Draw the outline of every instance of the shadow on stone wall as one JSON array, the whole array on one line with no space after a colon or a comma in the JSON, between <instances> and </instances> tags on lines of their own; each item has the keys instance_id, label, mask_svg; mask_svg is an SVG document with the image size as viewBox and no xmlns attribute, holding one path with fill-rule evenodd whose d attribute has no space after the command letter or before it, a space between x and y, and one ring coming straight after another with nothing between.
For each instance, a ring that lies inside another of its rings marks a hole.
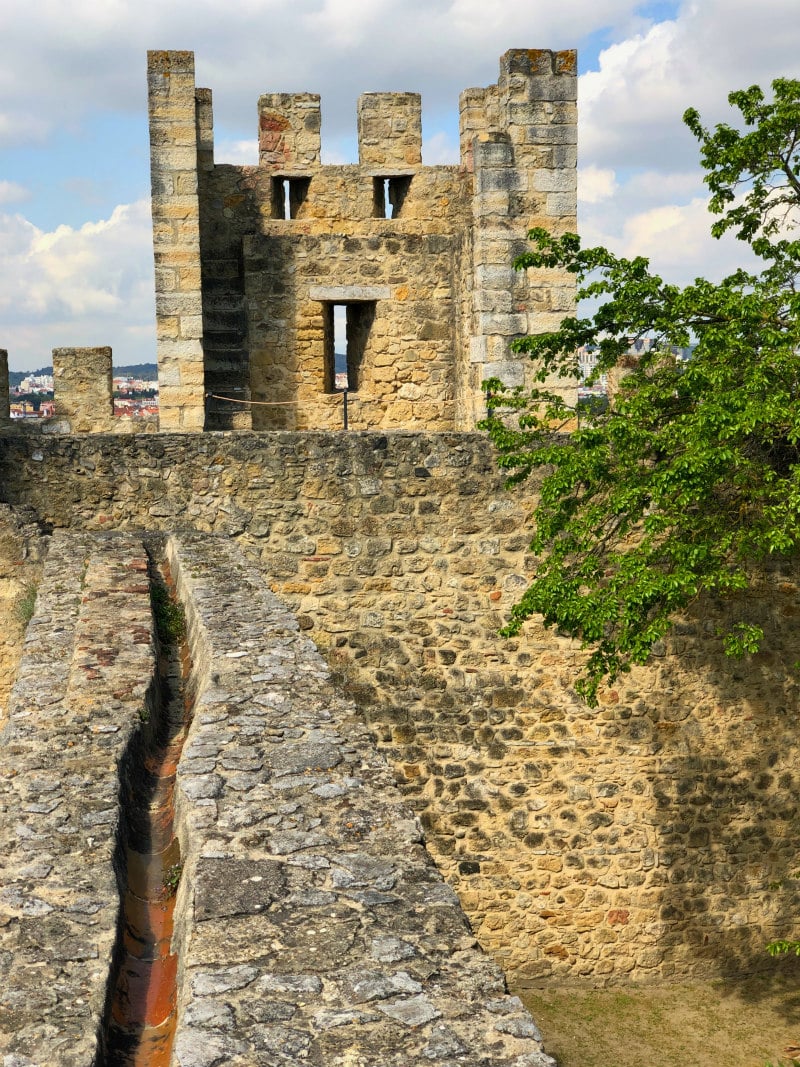
<instances>
[{"instance_id":1,"label":"shadow on stone wall","mask_svg":"<svg viewBox=\"0 0 800 1067\"><path fill-rule=\"evenodd\" d=\"M714 651L712 641L727 609L720 603L701 602L681 624L674 639L673 662L656 668L661 686L674 685L674 701L653 724L663 743L653 787L653 812L665 878L659 906L660 942L664 955L663 975L694 963L749 990L747 976L762 974L761 990L800 972L797 960L772 960L763 947L768 939L797 936L800 911L800 815L797 724L799 683L797 639L786 624L797 615L797 585L776 574L774 580L757 586L748 599L749 618L765 629L762 651L737 662ZM691 703L677 685L677 668L702 676L708 689L700 703Z\"/></svg>"}]
</instances>

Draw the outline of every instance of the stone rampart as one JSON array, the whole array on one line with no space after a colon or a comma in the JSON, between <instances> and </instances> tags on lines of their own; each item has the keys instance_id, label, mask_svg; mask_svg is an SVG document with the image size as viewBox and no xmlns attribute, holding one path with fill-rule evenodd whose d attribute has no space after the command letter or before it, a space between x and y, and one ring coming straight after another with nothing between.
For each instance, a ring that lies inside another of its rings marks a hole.
<instances>
[{"instance_id":1,"label":"stone rampart","mask_svg":"<svg viewBox=\"0 0 800 1067\"><path fill-rule=\"evenodd\" d=\"M249 1067L301 1060L322 1064L490 1063L502 1067L549 1067L535 1025L516 997L508 996L501 971L478 948L461 907L423 847L419 824L404 804L352 703L335 690L320 654L229 539L191 533L169 539L168 559L187 617L192 664L186 690L194 696L194 716L177 768L174 820L182 862L171 947L178 959L178 994L139 989L151 958L135 956L121 982L122 1000L109 1002L120 896L139 893L142 857L119 843L121 781L153 774L136 737L157 721L147 559L135 535L57 532L53 540L0 750L0 1046L9 1063L39 1067L77 1067L121 1061L103 1054L109 1015L130 1025L144 1009L143 1029L175 1030L173 1062L181 1067L208 1067L222 1062ZM177 1027L169 1017L148 1016L177 998ZM140 813L126 811L122 821L147 832ZM131 912L126 909L122 944L130 950Z\"/></svg>"},{"instance_id":2,"label":"stone rampart","mask_svg":"<svg viewBox=\"0 0 800 1067\"><path fill-rule=\"evenodd\" d=\"M195 670L204 678L178 772L177 817L184 866L177 904L176 945L182 960L175 1061L183 1067L220 1063L246 1065L300 1062L335 1064L490 1063L499 1067L546 1067L554 1062L542 1053L538 1031L518 999L507 995L501 972L478 948L455 895L442 879L422 845L420 826L403 805L386 762L378 755L352 703L335 690L323 660L286 608L266 589L260 574L226 539L183 534L170 540L168 555L187 614Z\"/></svg>"},{"instance_id":3,"label":"stone rampart","mask_svg":"<svg viewBox=\"0 0 800 1067\"><path fill-rule=\"evenodd\" d=\"M756 586L750 599L768 636L764 652L738 663L722 656L715 632L724 617L720 604L700 601L679 625L672 643L606 693L597 712L581 706L572 688L582 658L569 642L530 623L519 640L499 640L496 632L532 571L526 548L531 497L504 492L487 442L477 435L271 433L121 438L46 439L24 434L0 435L0 485L10 503L26 502L55 526L172 528L178 521L236 538L324 653L339 684L355 697L427 830L429 848L460 895L481 942L516 981L553 976L600 979L736 973L765 966L764 941L791 929L800 901L796 880L797 706L797 574L776 572Z\"/></svg>"},{"instance_id":4,"label":"stone rampart","mask_svg":"<svg viewBox=\"0 0 800 1067\"><path fill-rule=\"evenodd\" d=\"M0 1051L8 1063L47 1067L86 1067L93 1064L115 937L119 899L113 861L119 817L118 764L147 711L154 663L146 557L138 539L125 535L58 534L53 537L33 619L28 628L18 678L9 702L9 720L0 737Z\"/></svg>"}]
</instances>

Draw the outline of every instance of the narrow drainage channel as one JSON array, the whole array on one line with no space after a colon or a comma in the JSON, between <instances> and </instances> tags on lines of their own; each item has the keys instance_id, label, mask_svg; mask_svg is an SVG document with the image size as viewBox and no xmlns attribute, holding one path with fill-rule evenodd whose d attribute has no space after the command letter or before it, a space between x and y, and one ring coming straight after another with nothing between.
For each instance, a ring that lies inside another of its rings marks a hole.
<instances>
[{"instance_id":1,"label":"narrow drainage channel","mask_svg":"<svg viewBox=\"0 0 800 1067\"><path fill-rule=\"evenodd\" d=\"M98 1062L103 1067L169 1067L176 1023L178 957L171 950L176 895L182 868L179 842L174 832L174 796L177 767L191 717L193 701L188 682L191 666L181 610L176 603L172 581L166 563L154 564L151 557L150 578L157 638L157 683L148 718L133 739L120 768L122 812L117 850L121 909Z\"/></svg>"}]
</instances>

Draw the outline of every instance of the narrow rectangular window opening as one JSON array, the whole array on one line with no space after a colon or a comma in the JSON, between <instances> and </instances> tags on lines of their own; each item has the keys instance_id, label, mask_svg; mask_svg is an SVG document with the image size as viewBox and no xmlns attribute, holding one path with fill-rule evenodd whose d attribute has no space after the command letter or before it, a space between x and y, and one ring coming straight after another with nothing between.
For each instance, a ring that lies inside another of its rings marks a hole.
<instances>
[{"instance_id":1,"label":"narrow rectangular window opening","mask_svg":"<svg viewBox=\"0 0 800 1067\"><path fill-rule=\"evenodd\" d=\"M297 218L301 207L307 197L310 185L310 178L287 178L279 176L273 178L272 217L278 219L292 219Z\"/></svg>"},{"instance_id":2,"label":"narrow rectangular window opening","mask_svg":"<svg viewBox=\"0 0 800 1067\"><path fill-rule=\"evenodd\" d=\"M373 177L373 217L394 219L399 216L411 184L411 176L381 177Z\"/></svg>"},{"instance_id":3,"label":"narrow rectangular window opening","mask_svg":"<svg viewBox=\"0 0 800 1067\"><path fill-rule=\"evenodd\" d=\"M391 218L397 218L400 214L403 205L409 190L411 182L411 176L400 176L388 178L388 200L391 207Z\"/></svg>"},{"instance_id":4,"label":"narrow rectangular window opening","mask_svg":"<svg viewBox=\"0 0 800 1067\"><path fill-rule=\"evenodd\" d=\"M373 180L373 217L378 218L386 218L387 204L387 188L388 180L380 177L375 177Z\"/></svg>"},{"instance_id":5,"label":"narrow rectangular window opening","mask_svg":"<svg viewBox=\"0 0 800 1067\"><path fill-rule=\"evenodd\" d=\"M370 329L375 317L375 301L361 301L349 303L323 303L324 362L323 389L327 394L344 390L357 391L360 385L361 369Z\"/></svg>"}]
</instances>

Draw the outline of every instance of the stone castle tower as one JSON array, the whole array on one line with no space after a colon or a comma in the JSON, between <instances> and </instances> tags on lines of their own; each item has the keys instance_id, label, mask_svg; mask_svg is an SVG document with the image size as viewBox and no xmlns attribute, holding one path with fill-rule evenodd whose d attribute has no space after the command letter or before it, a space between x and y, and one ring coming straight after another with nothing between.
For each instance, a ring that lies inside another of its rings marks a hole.
<instances>
[{"instance_id":1,"label":"stone castle tower","mask_svg":"<svg viewBox=\"0 0 800 1067\"><path fill-rule=\"evenodd\" d=\"M483 413L482 380L498 376L508 384L525 384L527 360L509 351L513 337L552 328L574 307L573 279L514 272L513 259L525 248L527 229L538 224L558 233L576 230L576 52L512 49L501 58L498 84L462 92L460 104L461 162L450 167L421 165L421 102L416 93L366 93L358 99L358 165L321 165L319 95L268 93L258 101L259 166L214 164L211 91L195 88L193 53L154 51L148 57L161 430L338 428L343 424L334 361L335 309L347 322L347 375L352 425L358 429L470 430Z\"/></svg>"}]
</instances>

